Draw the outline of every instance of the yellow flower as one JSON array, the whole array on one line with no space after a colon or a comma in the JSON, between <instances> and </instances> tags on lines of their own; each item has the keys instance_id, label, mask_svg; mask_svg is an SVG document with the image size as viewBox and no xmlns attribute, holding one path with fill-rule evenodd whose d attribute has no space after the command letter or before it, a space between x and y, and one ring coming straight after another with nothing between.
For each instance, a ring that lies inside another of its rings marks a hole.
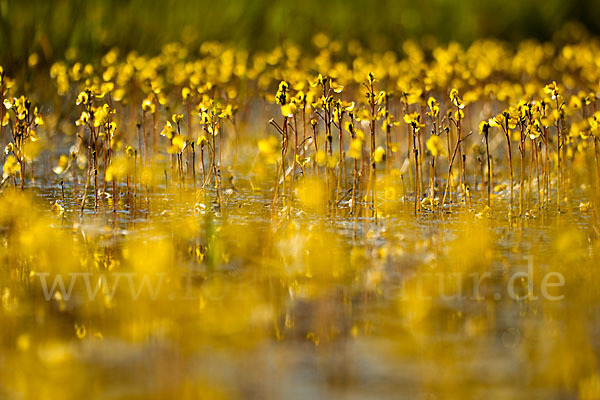
<instances>
[{"instance_id":1,"label":"yellow flower","mask_svg":"<svg viewBox=\"0 0 600 400\"><path fill-rule=\"evenodd\" d=\"M184 136L182 135L178 135L174 136L171 143L172 143L172 150L173 150L180 153L183 151L186 146L186 141Z\"/></svg>"},{"instance_id":2,"label":"yellow flower","mask_svg":"<svg viewBox=\"0 0 600 400\"><path fill-rule=\"evenodd\" d=\"M6 109L9 110L14 106L14 101L17 99L6 98L5 100L4 98L3 104Z\"/></svg>"},{"instance_id":3,"label":"yellow flower","mask_svg":"<svg viewBox=\"0 0 600 400\"><path fill-rule=\"evenodd\" d=\"M458 107L460 109L464 108L465 105L461 99L460 99L458 91L456 88L452 88L449 97L454 106Z\"/></svg>"},{"instance_id":4,"label":"yellow flower","mask_svg":"<svg viewBox=\"0 0 600 400\"><path fill-rule=\"evenodd\" d=\"M195 143L199 146L202 146L207 143L208 143L208 141L205 135L201 135L197 140L197 143Z\"/></svg>"},{"instance_id":5,"label":"yellow flower","mask_svg":"<svg viewBox=\"0 0 600 400\"><path fill-rule=\"evenodd\" d=\"M44 121L42 115L38 113L37 112L37 107L34 112L35 117L34 122L35 125L40 126L44 125Z\"/></svg>"},{"instance_id":6,"label":"yellow flower","mask_svg":"<svg viewBox=\"0 0 600 400\"><path fill-rule=\"evenodd\" d=\"M540 127L540 123L538 120L534 120L532 124L528 125L527 129L527 133L531 140L533 140L540 136L542 132L541 125Z\"/></svg>"},{"instance_id":7,"label":"yellow flower","mask_svg":"<svg viewBox=\"0 0 600 400\"><path fill-rule=\"evenodd\" d=\"M379 163L385 159L385 150L383 147L379 146L375 149L373 156L376 163Z\"/></svg>"},{"instance_id":8,"label":"yellow flower","mask_svg":"<svg viewBox=\"0 0 600 400\"><path fill-rule=\"evenodd\" d=\"M354 126L352 122L348 121L346 121L345 126L346 131L352 135L353 137L354 135Z\"/></svg>"},{"instance_id":9,"label":"yellow flower","mask_svg":"<svg viewBox=\"0 0 600 400\"><path fill-rule=\"evenodd\" d=\"M121 156L112 160L110 165L106 168L105 177L105 181L108 182L119 179L123 177L127 174L128 162L125 157Z\"/></svg>"},{"instance_id":10,"label":"yellow flower","mask_svg":"<svg viewBox=\"0 0 600 400\"><path fill-rule=\"evenodd\" d=\"M487 134L490 126L490 124L489 122L484 120L485 121L481 121L479 125L479 134L483 134L481 133Z\"/></svg>"},{"instance_id":11,"label":"yellow flower","mask_svg":"<svg viewBox=\"0 0 600 400\"><path fill-rule=\"evenodd\" d=\"M351 141L349 148L348 156L355 159L359 159L361 157L362 151L362 140L358 138L356 138Z\"/></svg>"},{"instance_id":12,"label":"yellow flower","mask_svg":"<svg viewBox=\"0 0 600 400\"><path fill-rule=\"evenodd\" d=\"M10 176L18 174L20 171L20 167L18 162L16 158L12 155L8 155L5 160L5 162L3 166L3 178L5 179Z\"/></svg>"},{"instance_id":13,"label":"yellow flower","mask_svg":"<svg viewBox=\"0 0 600 400\"><path fill-rule=\"evenodd\" d=\"M396 121L394 121L394 119L393 115L389 114L388 114L386 118L383 121L382 126L382 130L386 131L387 129L393 127L393 126L397 126L400 124Z\"/></svg>"},{"instance_id":14,"label":"yellow flower","mask_svg":"<svg viewBox=\"0 0 600 400\"><path fill-rule=\"evenodd\" d=\"M426 125L420 123L420 117L419 113L415 112L412 113L404 115L404 122L411 126L413 128L414 132L419 132L420 128L425 126Z\"/></svg>"},{"instance_id":15,"label":"yellow flower","mask_svg":"<svg viewBox=\"0 0 600 400\"><path fill-rule=\"evenodd\" d=\"M183 114L173 114L172 116L172 120L175 124L179 124L183 119Z\"/></svg>"},{"instance_id":16,"label":"yellow flower","mask_svg":"<svg viewBox=\"0 0 600 400\"><path fill-rule=\"evenodd\" d=\"M598 137L600 133L600 111L596 111L589 119L588 117L588 123L590 127L592 134L596 137Z\"/></svg>"},{"instance_id":17,"label":"yellow flower","mask_svg":"<svg viewBox=\"0 0 600 400\"><path fill-rule=\"evenodd\" d=\"M258 148L262 159L268 164L275 164L277 161L277 148L279 141L275 136L270 136L267 138L258 140Z\"/></svg>"},{"instance_id":18,"label":"yellow flower","mask_svg":"<svg viewBox=\"0 0 600 400\"><path fill-rule=\"evenodd\" d=\"M67 169L68 165L68 157L65 155L61 155L59 158L57 165L53 168L53 172L58 175L62 173Z\"/></svg>"},{"instance_id":19,"label":"yellow flower","mask_svg":"<svg viewBox=\"0 0 600 400\"><path fill-rule=\"evenodd\" d=\"M405 114L403 118L405 123L409 124L409 125L417 118L418 114L417 112L408 114L410 113Z\"/></svg>"},{"instance_id":20,"label":"yellow flower","mask_svg":"<svg viewBox=\"0 0 600 400\"><path fill-rule=\"evenodd\" d=\"M371 72L369 72L367 78L367 82L368 80L369 85L373 85L377 80L375 78L373 73Z\"/></svg>"},{"instance_id":21,"label":"yellow flower","mask_svg":"<svg viewBox=\"0 0 600 400\"><path fill-rule=\"evenodd\" d=\"M183 100L187 100L189 97L191 93L191 89L187 87L184 87L181 92Z\"/></svg>"},{"instance_id":22,"label":"yellow flower","mask_svg":"<svg viewBox=\"0 0 600 400\"><path fill-rule=\"evenodd\" d=\"M322 150L318 150L318 151L315 155L315 160L319 166L323 166L326 164L327 160L327 154Z\"/></svg>"},{"instance_id":23,"label":"yellow flower","mask_svg":"<svg viewBox=\"0 0 600 400\"><path fill-rule=\"evenodd\" d=\"M336 82L332 80L330 83L330 86L332 90L336 93L340 93L343 91L344 87L345 86L340 85Z\"/></svg>"},{"instance_id":24,"label":"yellow flower","mask_svg":"<svg viewBox=\"0 0 600 400\"><path fill-rule=\"evenodd\" d=\"M174 128L170 121L167 121L164 128L163 129L160 134L162 136L168 137L166 138L170 140L173 138L174 131Z\"/></svg>"},{"instance_id":25,"label":"yellow flower","mask_svg":"<svg viewBox=\"0 0 600 400\"><path fill-rule=\"evenodd\" d=\"M84 125L88 123L90 119L90 115L87 111L83 111L79 118L76 122L76 126L80 126Z\"/></svg>"},{"instance_id":26,"label":"yellow flower","mask_svg":"<svg viewBox=\"0 0 600 400\"><path fill-rule=\"evenodd\" d=\"M155 104L152 100L151 98L147 98L143 100L142 105L142 110L145 112L155 113Z\"/></svg>"},{"instance_id":27,"label":"yellow flower","mask_svg":"<svg viewBox=\"0 0 600 400\"><path fill-rule=\"evenodd\" d=\"M437 135L431 135L429 139L427 140L426 145L427 148L432 155L432 156L436 157L441 154L442 154L443 150L442 142L439 136Z\"/></svg>"},{"instance_id":28,"label":"yellow flower","mask_svg":"<svg viewBox=\"0 0 600 400\"><path fill-rule=\"evenodd\" d=\"M351 112L354 110L355 104L354 102L348 102L342 101L342 105L343 109L347 112Z\"/></svg>"},{"instance_id":29,"label":"yellow flower","mask_svg":"<svg viewBox=\"0 0 600 400\"><path fill-rule=\"evenodd\" d=\"M316 79L312 81L310 79L309 82L310 86L313 87L319 86L324 86L327 81L327 77L323 77L323 75L319 73Z\"/></svg>"},{"instance_id":30,"label":"yellow flower","mask_svg":"<svg viewBox=\"0 0 600 400\"><path fill-rule=\"evenodd\" d=\"M236 111L236 107L235 107L230 104L229 104L220 112L219 116L220 118L229 119L233 119L233 116Z\"/></svg>"},{"instance_id":31,"label":"yellow flower","mask_svg":"<svg viewBox=\"0 0 600 400\"><path fill-rule=\"evenodd\" d=\"M16 111L17 118L21 121L22 121L26 120L29 114L29 112L31 104L28 99L27 99L23 96L22 96L17 99L14 99L13 103Z\"/></svg>"},{"instance_id":32,"label":"yellow flower","mask_svg":"<svg viewBox=\"0 0 600 400\"><path fill-rule=\"evenodd\" d=\"M127 146L126 149L126 153L128 157L132 157L135 156L136 152L136 150L131 146Z\"/></svg>"},{"instance_id":33,"label":"yellow flower","mask_svg":"<svg viewBox=\"0 0 600 400\"><path fill-rule=\"evenodd\" d=\"M117 125L115 121L112 121L104 125L105 130L108 135L111 140L116 130Z\"/></svg>"},{"instance_id":34,"label":"yellow flower","mask_svg":"<svg viewBox=\"0 0 600 400\"><path fill-rule=\"evenodd\" d=\"M36 131L32 129L32 130L29 131L29 139L32 141L30 142L35 142L39 140L39 136L38 138Z\"/></svg>"},{"instance_id":35,"label":"yellow flower","mask_svg":"<svg viewBox=\"0 0 600 400\"><path fill-rule=\"evenodd\" d=\"M429 113L432 117L437 117L439 114L439 104L434 97L429 97L429 99L427 101L428 106L430 110Z\"/></svg>"},{"instance_id":36,"label":"yellow flower","mask_svg":"<svg viewBox=\"0 0 600 400\"><path fill-rule=\"evenodd\" d=\"M295 161L302 167L303 167L312 159L309 157L303 157L298 154L296 154Z\"/></svg>"},{"instance_id":37,"label":"yellow flower","mask_svg":"<svg viewBox=\"0 0 600 400\"><path fill-rule=\"evenodd\" d=\"M87 90L80 92L76 100L76 104L79 105L83 104L84 105L88 104L90 95L89 97L90 92Z\"/></svg>"},{"instance_id":38,"label":"yellow flower","mask_svg":"<svg viewBox=\"0 0 600 400\"><path fill-rule=\"evenodd\" d=\"M94 114L94 127L99 127L103 125L108 117L110 112L110 107L106 104L105 103L102 107L95 109Z\"/></svg>"},{"instance_id":39,"label":"yellow flower","mask_svg":"<svg viewBox=\"0 0 600 400\"><path fill-rule=\"evenodd\" d=\"M288 100L288 95L287 95L289 88L289 86L287 82L283 81L281 81L278 88L275 99L277 104L283 105L287 104Z\"/></svg>"},{"instance_id":40,"label":"yellow flower","mask_svg":"<svg viewBox=\"0 0 600 400\"><path fill-rule=\"evenodd\" d=\"M559 95L559 89L557 84L554 80L553 82L549 84L544 87L544 92L551 95L553 100Z\"/></svg>"},{"instance_id":41,"label":"yellow flower","mask_svg":"<svg viewBox=\"0 0 600 400\"><path fill-rule=\"evenodd\" d=\"M289 103L289 104L282 105L281 108L282 115L286 117L293 117L297 110L297 106L293 103Z\"/></svg>"},{"instance_id":42,"label":"yellow flower","mask_svg":"<svg viewBox=\"0 0 600 400\"><path fill-rule=\"evenodd\" d=\"M64 213L64 208L57 200L51 207L51 211L57 216L62 216Z\"/></svg>"},{"instance_id":43,"label":"yellow flower","mask_svg":"<svg viewBox=\"0 0 600 400\"><path fill-rule=\"evenodd\" d=\"M574 95L570 97L569 104L569 108L575 110L581 109L582 105L582 98L578 96Z\"/></svg>"}]
</instances>

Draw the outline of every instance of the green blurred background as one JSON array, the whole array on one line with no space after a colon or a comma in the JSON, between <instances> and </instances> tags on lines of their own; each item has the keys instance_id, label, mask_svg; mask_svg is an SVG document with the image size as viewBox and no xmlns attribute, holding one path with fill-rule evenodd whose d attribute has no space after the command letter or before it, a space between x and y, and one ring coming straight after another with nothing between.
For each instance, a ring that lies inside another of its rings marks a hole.
<instances>
[{"instance_id":1,"label":"green blurred background","mask_svg":"<svg viewBox=\"0 0 600 400\"><path fill-rule=\"evenodd\" d=\"M135 49L141 52L155 52L166 42L181 41L194 47L204 40L218 40L236 43L251 50L271 47L284 39L291 39L301 44L308 44L315 32L324 32L343 41L357 39L376 50L400 48L402 41L408 38L436 37L439 43L454 40L466 43L480 37L493 37L514 41L529 37L548 41L567 21L578 21L592 33L600 32L600 1L596 0L378 0L222 0L171 1L161 0L0 0L0 63L16 67L25 61L31 52L39 52L42 64L64 57L67 47L79 48L79 57L83 60L89 59L115 45L127 50Z\"/></svg>"}]
</instances>

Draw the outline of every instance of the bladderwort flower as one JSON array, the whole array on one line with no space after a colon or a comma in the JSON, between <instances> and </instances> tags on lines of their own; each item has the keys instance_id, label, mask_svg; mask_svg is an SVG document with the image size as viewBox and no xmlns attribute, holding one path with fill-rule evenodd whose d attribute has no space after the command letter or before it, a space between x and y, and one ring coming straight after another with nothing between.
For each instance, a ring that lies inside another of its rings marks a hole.
<instances>
[{"instance_id":1,"label":"bladderwort flower","mask_svg":"<svg viewBox=\"0 0 600 400\"><path fill-rule=\"evenodd\" d=\"M489 121L484 120L480 122L478 131L480 135L483 133L486 147L487 171L488 172L487 179L487 206L491 209L491 194L492 174L490 157L489 146L489 131L490 125Z\"/></svg>"},{"instance_id":2,"label":"bladderwort flower","mask_svg":"<svg viewBox=\"0 0 600 400\"><path fill-rule=\"evenodd\" d=\"M30 144L39 140L36 130L38 126L44 125L43 119L37 108L33 106L30 100L24 96L16 98L8 98L3 100L3 105L7 112L12 112L13 116L11 131L12 136L11 140L5 149L5 154L12 155L19 165L20 183L21 190L24 190L25 174L25 165L27 161L33 164L32 153ZM8 172L14 172L15 168L5 168L4 175ZM32 170L32 180L33 178L33 168Z\"/></svg>"},{"instance_id":3,"label":"bladderwort flower","mask_svg":"<svg viewBox=\"0 0 600 400\"><path fill-rule=\"evenodd\" d=\"M414 184L414 210L415 216L418 212L420 207L420 190L419 163L419 152L417 144L417 137L418 133L425 125L421 123L420 119L421 117L419 113L415 112L414 113L406 114L404 116L404 122L410 126L412 130L414 163L415 163L414 170L415 177Z\"/></svg>"}]
</instances>

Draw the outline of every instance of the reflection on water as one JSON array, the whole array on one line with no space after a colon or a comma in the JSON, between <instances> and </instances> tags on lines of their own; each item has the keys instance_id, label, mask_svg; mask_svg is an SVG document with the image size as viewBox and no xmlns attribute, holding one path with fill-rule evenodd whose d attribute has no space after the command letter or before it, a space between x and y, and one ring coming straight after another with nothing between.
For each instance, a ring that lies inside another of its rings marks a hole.
<instances>
[{"instance_id":1,"label":"reflection on water","mask_svg":"<svg viewBox=\"0 0 600 400\"><path fill-rule=\"evenodd\" d=\"M571 211L558 215L555 210L539 210L529 218L508 218L506 196L498 195L490 215L478 213L485 201L473 196L473 211L458 203L414 217L411 201L381 199L381 218L353 217L343 208L334 216L298 206L273 215L270 191L250 190L241 178L235 191L230 192L221 210L213 203L214 194L158 186L150 193L138 192L136 202L122 185L118 212L113 212L110 197L94 212L92 199L83 213L79 210L82 189L66 183L63 215L50 209L62 196L60 185L47 183L30 188L32 199L8 192L2 199L2 307L0 311L2 337L0 397L25 398L36 392L90 398L306 398L565 398L597 393L600 383L597 367L598 342L597 245L590 241L588 214L577 209L579 194L573 193ZM64 279L66 291L74 278L70 297L51 284L58 275Z\"/></svg>"}]
</instances>

